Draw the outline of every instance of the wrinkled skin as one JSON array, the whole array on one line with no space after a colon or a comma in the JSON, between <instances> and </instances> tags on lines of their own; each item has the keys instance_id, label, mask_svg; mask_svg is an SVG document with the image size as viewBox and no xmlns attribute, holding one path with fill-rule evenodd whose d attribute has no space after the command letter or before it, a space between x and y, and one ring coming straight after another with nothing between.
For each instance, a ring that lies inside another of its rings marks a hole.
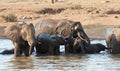
<instances>
[{"instance_id":1,"label":"wrinkled skin","mask_svg":"<svg viewBox=\"0 0 120 71\"><path fill-rule=\"evenodd\" d=\"M86 47L86 53L91 54L96 53L100 53L100 51L105 51L105 49L109 49L103 45L104 44L98 43L96 44L90 44L90 46L88 47Z\"/></svg>"},{"instance_id":2,"label":"wrinkled skin","mask_svg":"<svg viewBox=\"0 0 120 71\"><path fill-rule=\"evenodd\" d=\"M36 51L37 55L42 54L46 54L53 55L60 54L59 46L62 45L64 45L65 41L61 36L57 35L51 35L44 33L42 33L38 35L37 39L38 43L36 47Z\"/></svg>"},{"instance_id":3,"label":"wrinkled skin","mask_svg":"<svg viewBox=\"0 0 120 71\"><path fill-rule=\"evenodd\" d=\"M25 57L26 56L29 56L30 52L31 51L33 50L29 48L33 48L36 42L35 39L35 31L34 26L30 23L31 24L22 23L24 24L20 24L14 23L16 24L12 24L8 26L4 29L4 33L6 37L12 41L15 47L14 51L14 55L17 56L15 57L22 56L23 53Z\"/></svg>"},{"instance_id":4,"label":"wrinkled skin","mask_svg":"<svg viewBox=\"0 0 120 71\"><path fill-rule=\"evenodd\" d=\"M116 28L118 27L114 28L113 28L109 31L108 32L109 27L107 30L105 36L106 41L108 49L109 48L110 48L109 52L113 54L119 54L120 52L120 28Z\"/></svg>"},{"instance_id":5,"label":"wrinkled skin","mask_svg":"<svg viewBox=\"0 0 120 71\"><path fill-rule=\"evenodd\" d=\"M66 41L65 47L66 46L65 52L70 53L85 53L86 52L84 47L83 49L83 47L82 40L81 40L77 38L67 38Z\"/></svg>"},{"instance_id":6,"label":"wrinkled skin","mask_svg":"<svg viewBox=\"0 0 120 71\"><path fill-rule=\"evenodd\" d=\"M82 39L82 43L83 47L82 48L86 47L90 45L90 41L88 37L84 31L80 22L77 22L64 19L60 20L46 19L47 20L42 20L38 23L36 24L35 29L36 33L35 34L36 38L40 33L44 32L51 35L53 34L57 34L62 36L66 39L67 38L75 37L74 38L78 37L81 41Z\"/></svg>"}]
</instances>

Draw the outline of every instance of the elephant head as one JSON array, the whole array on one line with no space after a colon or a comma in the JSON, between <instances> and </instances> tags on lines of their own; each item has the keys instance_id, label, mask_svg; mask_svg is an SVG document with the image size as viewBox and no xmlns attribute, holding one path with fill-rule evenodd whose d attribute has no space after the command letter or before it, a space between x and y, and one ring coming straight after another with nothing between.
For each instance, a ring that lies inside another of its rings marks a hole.
<instances>
[{"instance_id":1,"label":"elephant head","mask_svg":"<svg viewBox=\"0 0 120 71\"><path fill-rule=\"evenodd\" d=\"M79 37L77 38L81 39L82 42L85 47L89 46L90 45L90 41L88 37L84 31L84 28L83 30L82 26L80 22L75 22L72 26L73 36L74 38Z\"/></svg>"},{"instance_id":2,"label":"elephant head","mask_svg":"<svg viewBox=\"0 0 120 71\"><path fill-rule=\"evenodd\" d=\"M34 36L35 32L33 24L29 23L31 24L22 23L24 24L18 24L14 23L16 24L12 24L8 26L4 29L4 33L6 37L12 41L15 47L15 48L14 52L15 56L19 56L23 53L19 53L22 51L24 54L25 52L25 55L29 56L29 55L32 50L31 48L33 48L36 42L35 38L35 34ZM29 50L26 50L27 49Z\"/></svg>"},{"instance_id":3,"label":"elephant head","mask_svg":"<svg viewBox=\"0 0 120 71\"><path fill-rule=\"evenodd\" d=\"M90 41L88 37L84 31L84 28L83 30L82 26L80 22L76 22L68 20L63 20L59 21L59 22L56 28L55 32L58 34L65 36L65 38L73 37L74 38L79 37L82 41L85 47L86 47L90 45Z\"/></svg>"}]
</instances>

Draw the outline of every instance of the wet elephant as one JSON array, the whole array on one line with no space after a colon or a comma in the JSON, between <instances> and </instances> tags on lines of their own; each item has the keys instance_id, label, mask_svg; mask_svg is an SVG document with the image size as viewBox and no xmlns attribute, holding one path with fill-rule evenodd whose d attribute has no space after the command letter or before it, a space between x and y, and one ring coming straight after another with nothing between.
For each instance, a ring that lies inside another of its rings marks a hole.
<instances>
[{"instance_id":1,"label":"wet elephant","mask_svg":"<svg viewBox=\"0 0 120 71\"><path fill-rule=\"evenodd\" d=\"M100 53L100 51L105 51L105 49L108 49L106 46L100 43L95 43L97 44L90 44L90 46L88 47L86 47L86 52L87 54Z\"/></svg>"},{"instance_id":2,"label":"wet elephant","mask_svg":"<svg viewBox=\"0 0 120 71\"><path fill-rule=\"evenodd\" d=\"M107 47L110 48L109 52L115 54L119 54L120 52L120 28L114 27L112 28L107 28L105 35L106 43L107 43Z\"/></svg>"},{"instance_id":3,"label":"wet elephant","mask_svg":"<svg viewBox=\"0 0 120 71\"><path fill-rule=\"evenodd\" d=\"M73 38L79 37L80 39L81 41L82 39L83 48L89 46L90 42L89 38L88 37L84 31L84 29L82 27L81 23L79 22L67 20L66 19L58 20L48 19L44 19L46 20L42 20L35 25L35 32L36 30L35 36L37 37L40 33L44 32L51 35L52 34L58 34L64 37L64 38L75 37ZM64 49L67 50L67 48ZM67 54L67 51L66 52Z\"/></svg>"},{"instance_id":4,"label":"wet elephant","mask_svg":"<svg viewBox=\"0 0 120 71\"><path fill-rule=\"evenodd\" d=\"M64 37L63 39L61 36L57 35L50 35L46 33L42 33L38 35L37 40L38 42L36 46L36 52L39 56L39 54L44 54L55 55L60 54L60 50L59 49L60 45L64 45L65 43Z\"/></svg>"},{"instance_id":5,"label":"wet elephant","mask_svg":"<svg viewBox=\"0 0 120 71\"><path fill-rule=\"evenodd\" d=\"M33 48L36 42L35 37L35 30L33 24L29 23L31 24L22 23L24 24L13 23L15 24L8 25L4 30L4 33L6 37L12 41L15 47L14 51L14 55L17 56L15 57L22 56L23 53L25 57L26 56L29 56L30 52L31 51L33 50L29 48Z\"/></svg>"},{"instance_id":6,"label":"wet elephant","mask_svg":"<svg viewBox=\"0 0 120 71\"><path fill-rule=\"evenodd\" d=\"M65 46L66 48L66 52L71 53L85 53L85 51L86 53L85 48L83 48L82 40L81 40L78 38L68 38L67 37Z\"/></svg>"},{"instance_id":7,"label":"wet elephant","mask_svg":"<svg viewBox=\"0 0 120 71\"><path fill-rule=\"evenodd\" d=\"M0 54L14 54L14 48L12 49L6 49L0 52Z\"/></svg>"}]
</instances>

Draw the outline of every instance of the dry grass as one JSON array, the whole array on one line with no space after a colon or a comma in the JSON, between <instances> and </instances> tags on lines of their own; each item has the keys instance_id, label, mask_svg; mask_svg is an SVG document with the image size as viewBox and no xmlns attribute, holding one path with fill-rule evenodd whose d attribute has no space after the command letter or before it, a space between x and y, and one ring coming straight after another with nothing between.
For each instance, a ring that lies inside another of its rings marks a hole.
<instances>
[{"instance_id":1,"label":"dry grass","mask_svg":"<svg viewBox=\"0 0 120 71\"><path fill-rule=\"evenodd\" d=\"M104 13L109 14L120 14L120 10L111 9L106 12Z\"/></svg>"},{"instance_id":2,"label":"dry grass","mask_svg":"<svg viewBox=\"0 0 120 71\"><path fill-rule=\"evenodd\" d=\"M52 8L45 8L41 10L36 12L38 14L58 14L62 12L62 11L66 9L62 8L54 9Z\"/></svg>"},{"instance_id":3,"label":"dry grass","mask_svg":"<svg viewBox=\"0 0 120 71\"><path fill-rule=\"evenodd\" d=\"M0 17L7 22L16 22L17 20L17 16L16 16L13 14L9 14L7 15L1 15Z\"/></svg>"}]
</instances>

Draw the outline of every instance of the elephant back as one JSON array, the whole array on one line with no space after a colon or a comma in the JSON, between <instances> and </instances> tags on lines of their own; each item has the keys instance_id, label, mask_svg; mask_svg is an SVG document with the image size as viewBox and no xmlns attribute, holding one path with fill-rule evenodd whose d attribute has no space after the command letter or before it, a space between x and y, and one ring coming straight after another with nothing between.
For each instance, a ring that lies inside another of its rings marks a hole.
<instances>
[{"instance_id":1,"label":"elephant back","mask_svg":"<svg viewBox=\"0 0 120 71\"><path fill-rule=\"evenodd\" d=\"M40 39L49 40L50 40L50 35L46 33L41 33L37 36L37 40L40 41L42 40Z\"/></svg>"},{"instance_id":2,"label":"elephant back","mask_svg":"<svg viewBox=\"0 0 120 71\"><path fill-rule=\"evenodd\" d=\"M57 33L55 34L59 34L65 37L72 37L73 34L72 29L72 25L74 22L73 21L62 19L64 20L60 20L57 25L56 28L55 32Z\"/></svg>"},{"instance_id":3,"label":"elephant back","mask_svg":"<svg viewBox=\"0 0 120 71\"><path fill-rule=\"evenodd\" d=\"M47 19L46 20L42 20L35 25L35 30L36 34L35 32L36 37L41 33L46 32L44 33L50 34L54 34L54 31L56 27L56 25L58 21L57 20Z\"/></svg>"}]
</instances>

